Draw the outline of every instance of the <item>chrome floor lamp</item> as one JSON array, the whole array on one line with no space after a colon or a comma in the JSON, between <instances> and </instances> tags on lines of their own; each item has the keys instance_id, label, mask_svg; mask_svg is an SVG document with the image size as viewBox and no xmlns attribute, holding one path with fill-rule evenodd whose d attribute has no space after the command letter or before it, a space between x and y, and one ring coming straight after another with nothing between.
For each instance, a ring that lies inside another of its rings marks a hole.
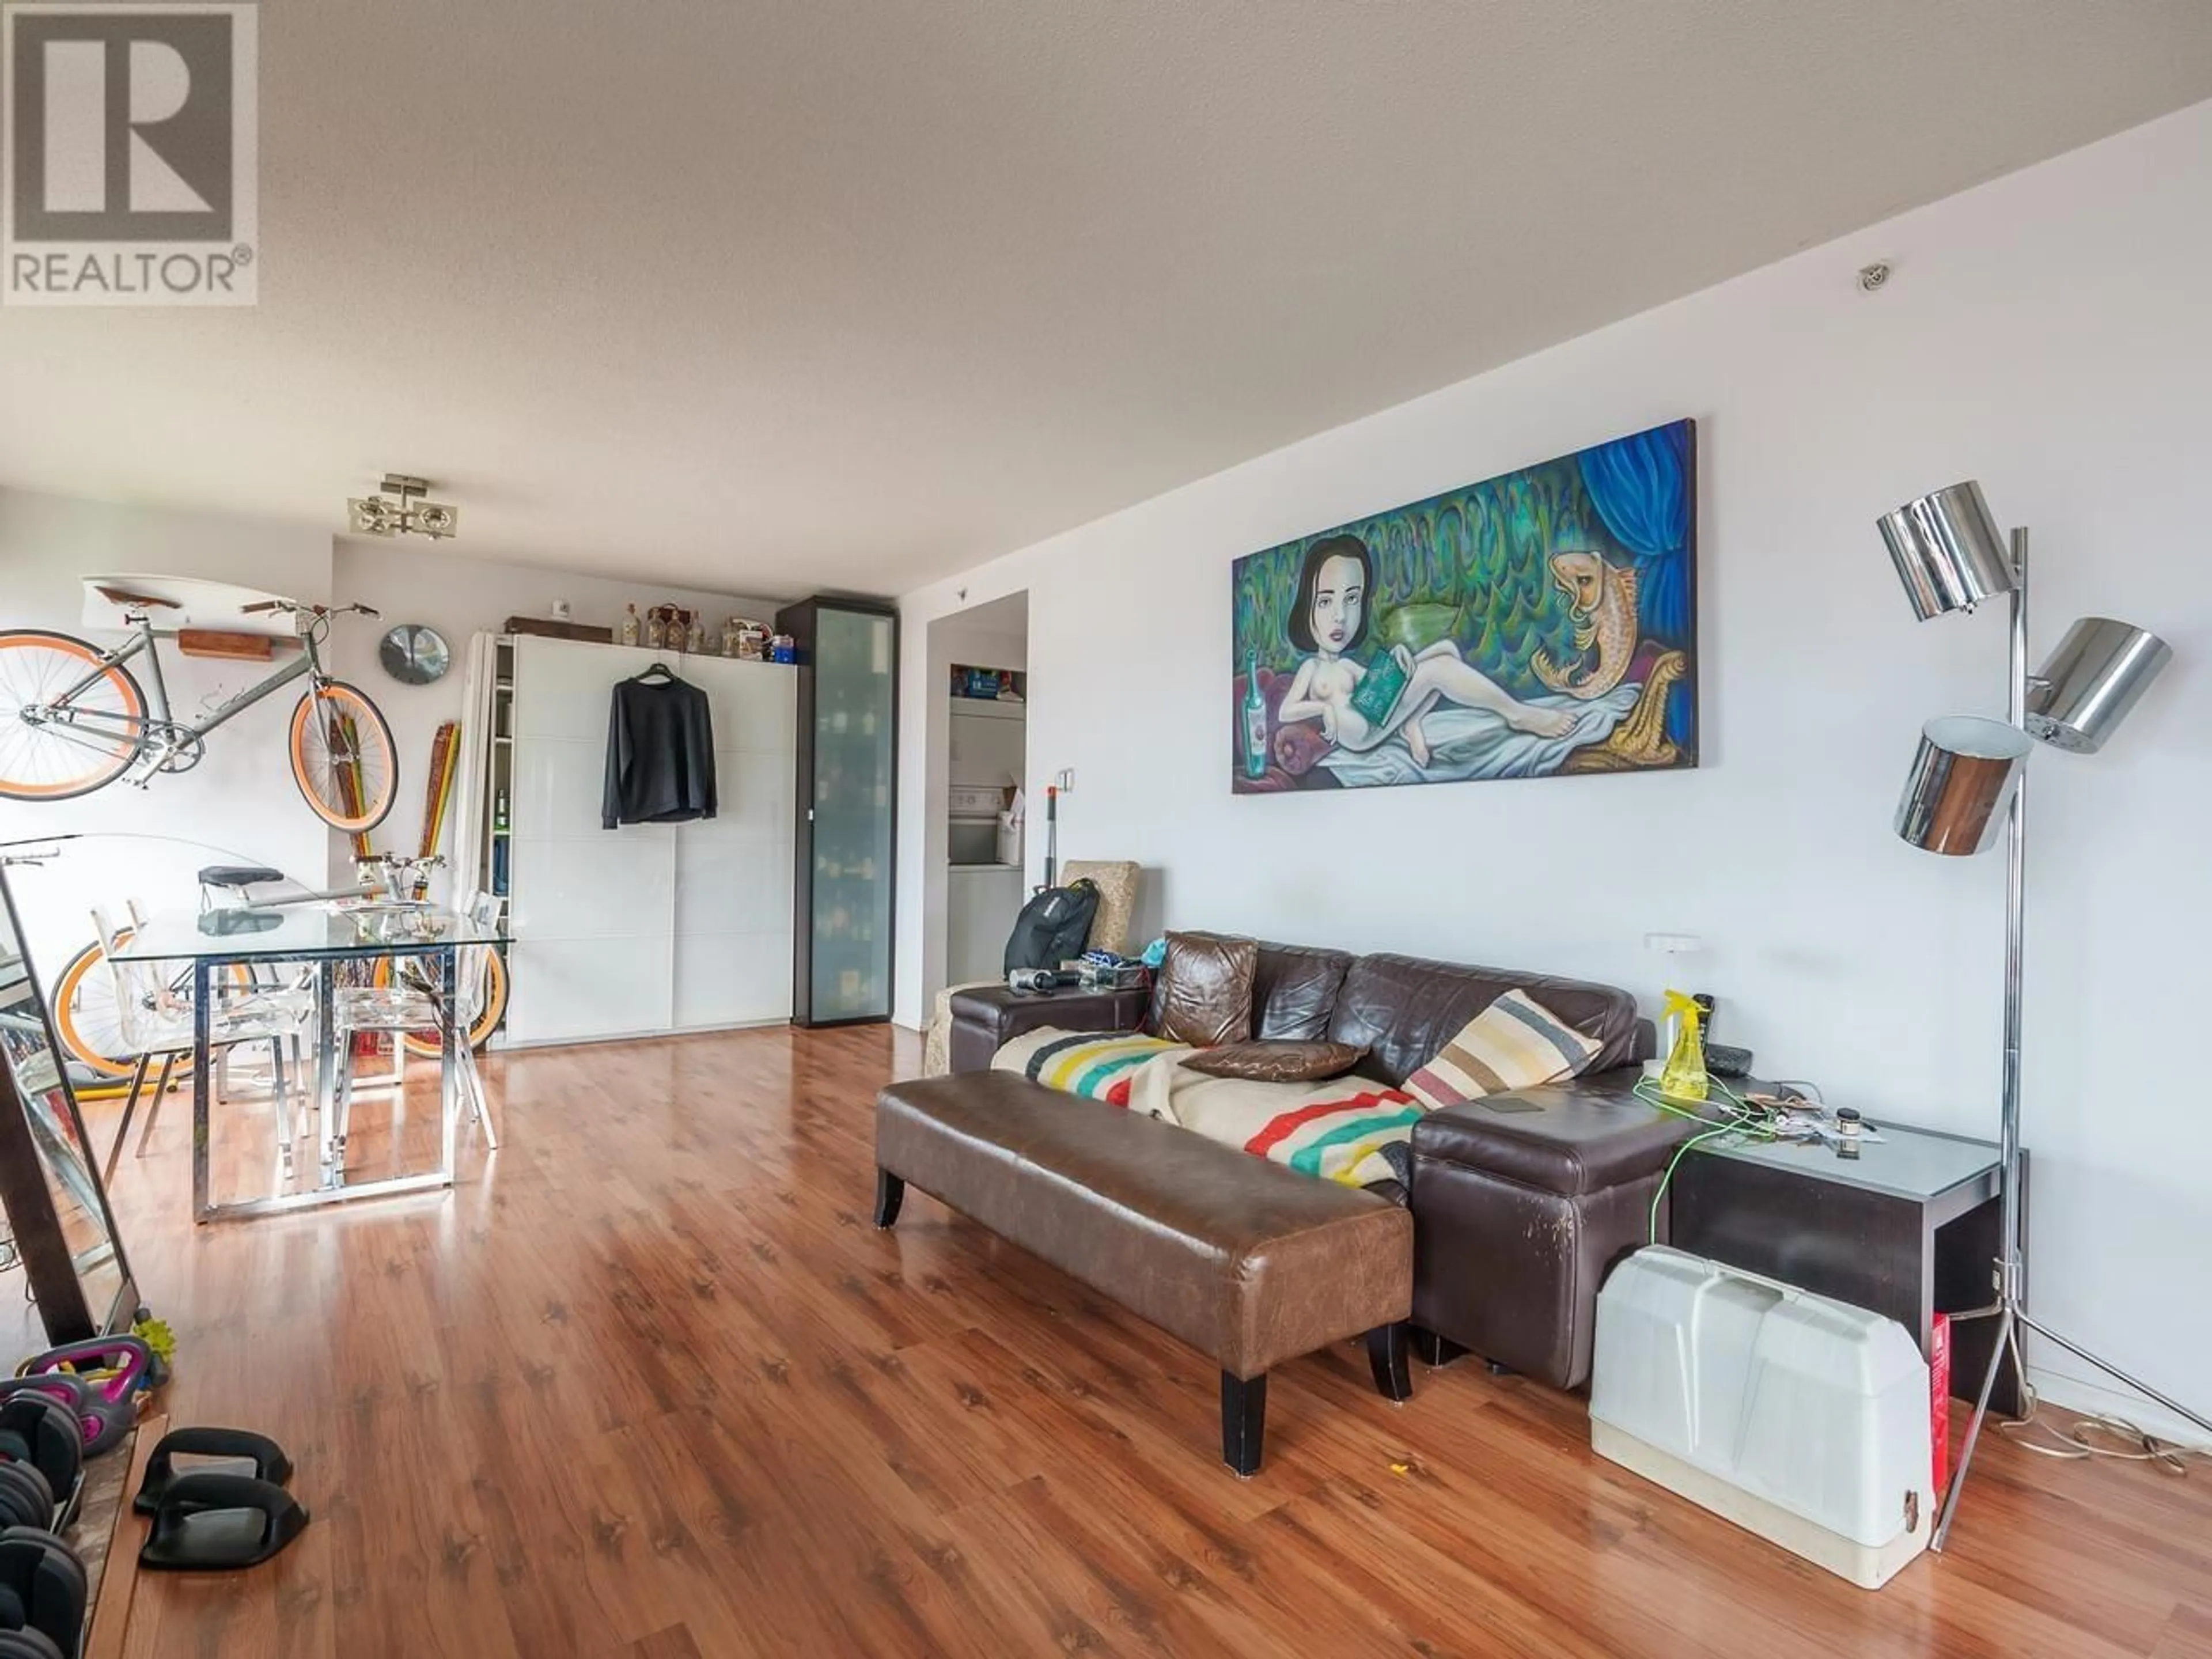
<instances>
[{"instance_id":1,"label":"chrome floor lamp","mask_svg":"<svg viewBox=\"0 0 2212 1659\"><path fill-rule=\"evenodd\" d=\"M2028 543L2025 529L2014 530L2008 547L1976 483L1970 480L1925 495L1880 519L1878 524L1915 611L1923 621L2003 595L2009 601L2010 639L2007 720L1950 716L1927 724L1897 814L1895 830L1909 844L1940 854L1972 855L1993 844L2001 817L2007 830L2008 867L2001 1124L2002 1253L1995 1262L1992 1303L1951 1319L1998 1321L1989 1366L1930 1547L1944 1547L2002 1364L2009 1355L2024 1394L2027 1387L2019 1343L2021 1328L2034 1332L2212 1435L2212 1422L2035 1320L2025 1304L2025 1239L2020 1206L2022 1003L2027 825L2025 766L2035 739L2076 753L2096 753L2171 656L2163 641L2131 625L2102 617L2078 618L2036 673L2027 672Z\"/></svg>"}]
</instances>

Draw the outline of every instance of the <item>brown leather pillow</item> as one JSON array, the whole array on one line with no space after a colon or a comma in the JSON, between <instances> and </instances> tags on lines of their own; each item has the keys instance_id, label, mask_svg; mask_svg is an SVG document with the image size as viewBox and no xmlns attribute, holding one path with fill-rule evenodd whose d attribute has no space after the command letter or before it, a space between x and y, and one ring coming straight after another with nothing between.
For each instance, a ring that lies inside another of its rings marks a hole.
<instances>
[{"instance_id":1,"label":"brown leather pillow","mask_svg":"<svg viewBox=\"0 0 2212 1659\"><path fill-rule=\"evenodd\" d=\"M1150 1021L1154 1034L1172 1042L1206 1048L1249 1040L1252 1030L1252 999L1258 952L1256 941L1194 933L1166 934L1166 951L1152 999Z\"/></svg>"},{"instance_id":2,"label":"brown leather pillow","mask_svg":"<svg viewBox=\"0 0 2212 1659\"><path fill-rule=\"evenodd\" d=\"M1256 1040L1212 1048L1179 1062L1190 1070L1213 1076L1268 1082L1320 1081L1336 1078L1351 1071L1366 1054L1364 1048L1328 1041Z\"/></svg>"}]
</instances>

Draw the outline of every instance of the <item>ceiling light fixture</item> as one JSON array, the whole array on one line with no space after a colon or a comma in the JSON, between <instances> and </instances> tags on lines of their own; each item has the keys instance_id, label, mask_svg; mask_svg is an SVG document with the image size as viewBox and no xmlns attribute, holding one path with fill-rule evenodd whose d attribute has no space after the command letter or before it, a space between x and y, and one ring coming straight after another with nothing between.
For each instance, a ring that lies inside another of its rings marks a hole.
<instances>
[{"instance_id":1,"label":"ceiling light fixture","mask_svg":"<svg viewBox=\"0 0 2212 1659\"><path fill-rule=\"evenodd\" d=\"M388 538L407 532L444 540L458 534L458 507L422 499L430 485L425 479L408 475L386 474L381 481L379 495L348 500L349 527L353 533Z\"/></svg>"}]
</instances>

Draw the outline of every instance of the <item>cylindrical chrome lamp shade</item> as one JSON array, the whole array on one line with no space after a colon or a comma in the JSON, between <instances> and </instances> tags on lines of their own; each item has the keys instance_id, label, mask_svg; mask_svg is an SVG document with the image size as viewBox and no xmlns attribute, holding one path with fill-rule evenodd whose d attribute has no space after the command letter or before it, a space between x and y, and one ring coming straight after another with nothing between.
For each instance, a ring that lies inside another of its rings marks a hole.
<instances>
[{"instance_id":1,"label":"cylindrical chrome lamp shade","mask_svg":"<svg viewBox=\"0 0 2212 1659\"><path fill-rule=\"evenodd\" d=\"M1958 715L1929 721L1924 728L1895 821L1899 838L1923 850L1950 855L1970 855L1982 851L1994 841L2033 744L2025 732L2004 721Z\"/></svg>"},{"instance_id":2,"label":"cylindrical chrome lamp shade","mask_svg":"<svg viewBox=\"0 0 2212 1659\"><path fill-rule=\"evenodd\" d=\"M1978 483L1968 480L1925 495L1881 518L1876 521L1920 620L1972 606L1987 599L2009 593L2015 583L2006 538L1995 523Z\"/></svg>"},{"instance_id":3,"label":"cylindrical chrome lamp shade","mask_svg":"<svg viewBox=\"0 0 2212 1659\"><path fill-rule=\"evenodd\" d=\"M2169 659L2172 652L2161 639L2131 625L2108 618L2078 618L2029 684L2025 722L2032 736L2061 749L2084 753L2096 752Z\"/></svg>"}]
</instances>

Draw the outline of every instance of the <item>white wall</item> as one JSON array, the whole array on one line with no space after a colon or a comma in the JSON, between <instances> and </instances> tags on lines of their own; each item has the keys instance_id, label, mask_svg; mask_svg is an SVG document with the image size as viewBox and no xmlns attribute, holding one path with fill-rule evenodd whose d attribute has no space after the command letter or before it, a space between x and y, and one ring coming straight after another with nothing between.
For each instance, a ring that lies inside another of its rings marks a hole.
<instances>
[{"instance_id":1,"label":"white wall","mask_svg":"<svg viewBox=\"0 0 2212 1659\"><path fill-rule=\"evenodd\" d=\"M187 908L198 902L194 872L209 862L263 861L313 884L324 876L325 830L301 796L289 770L286 731L300 687L284 688L210 737L204 762L190 773L156 777L143 791L118 784L79 799L36 804L0 800L0 841L60 833L94 834L45 866L12 872L38 967L50 978L93 935L87 907L100 902L119 914L123 898L136 895L155 908ZM327 531L256 520L137 508L0 489L0 624L46 627L83 636L82 574L102 573L188 575L261 587L311 602L329 597L333 542ZM162 660L173 708L182 717L198 714L268 672L270 665L183 657L165 641ZM97 643L121 644L121 634L92 634Z\"/></svg>"},{"instance_id":2,"label":"white wall","mask_svg":"<svg viewBox=\"0 0 2212 1659\"><path fill-rule=\"evenodd\" d=\"M337 544L331 587L341 601L366 603L383 613L380 622L357 622L341 632L332 659L337 674L361 685L382 708L393 730L402 773L392 814L374 837L377 848L413 854L419 845L428 760L438 725L460 717L468 640L475 631L500 629L510 616L550 617L555 599L567 599L575 623L619 627L626 603L636 602L641 616L652 605L668 602L697 610L710 621L718 647L721 622L732 614L772 623L776 603L468 558L441 544L346 539ZM443 635L453 654L453 669L443 679L422 687L404 686L383 672L376 648L385 632L399 623L427 623ZM350 878L350 838L331 836L328 853L332 880ZM442 848L452 856L450 819Z\"/></svg>"},{"instance_id":3,"label":"white wall","mask_svg":"<svg viewBox=\"0 0 2212 1659\"><path fill-rule=\"evenodd\" d=\"M2209 983L2198 938L2212 906L2201 827L2212 815L2212 551L2203 530L2212 368L2212 105L2203 105L1178 490L907 597L902 788L923 783L924 641L934 617L1019 588L1030 595L1030 782L1074 768L1061 818L1066 855L1138 858L1154 869L1168 922L1585 975L1656 994L1668 967L1641 945L1650 929L1703 936L1682 976L1720 996L1725 1040L1753 1045L1768 1073L1813 1078L1874 1116L1993 1134L1998 1074L2002 860L1941 860L1897 842L1889 819L1919 722L1943 711L2002 712L2005 627L1994 614L1915 625L1874 529L1876 514L1931 487L1978 476L2001 517L2034 526L2038 653L2084 611L2139 621L2170 640L2176 662L2102 757L2037 756L2026 1061L2036 1308L2067 1334L2212 1408L2212 1301L2191 1288L2212 1249L2212 1119L2191 1077ZM1685 415L1699 421L1703 768L1694 772L1282 796L1232 796L1227 769L1229 562L1296 536ZM899 1018L921 1017L921 823L902 821ZM1883 293L1862 295L1854 270L1878 257L1896 269ZM1562 257L1632 257L1593 246Z\"/></svg>"}]
</instances>

